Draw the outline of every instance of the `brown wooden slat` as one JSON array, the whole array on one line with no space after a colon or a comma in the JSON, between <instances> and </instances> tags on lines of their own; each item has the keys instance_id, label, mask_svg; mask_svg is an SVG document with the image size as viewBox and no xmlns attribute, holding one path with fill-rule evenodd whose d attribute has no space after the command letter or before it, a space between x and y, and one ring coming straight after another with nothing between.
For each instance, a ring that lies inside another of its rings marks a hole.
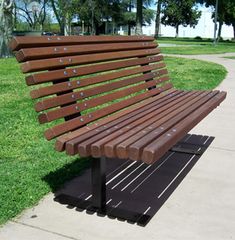
<instances>
[{"instance_id":1,"label":"brown wooden slat","mask_svg":"<svg viewBox=\"0 0 235 240\"><path fill-rule=\"evenodd\" d=\"M94 113L85 115L81 117L70 120L66 122L53 127L45 131L44 136L49 140L62 134L75 129L95 120L107 115L115 112L121 109L129 106L145 99L151 96L151 91L147 91L147 92L129 98L113 104L107 107L98 110ZM164 89L168 89L172 88L172 84L167 84L163 87L157 88L159 94ZM147 83L145 83L146 88L153 86L155 83L155 81L150 81ZM142 84L136 87L141 87L142 90L143 88ZM129 89L126 91L129 92Z\"/></svg>"},{"instance_id":2,"label":"brown wooden slat","mask_svg":"<svg viewBox=\"0 0 235 240\"><path fill-rule=\"evenodd\" d=\"M19 63L20 62L31 60L50 58L60 57L64 56L68 56L92 53L101 53L128 50L134 50L150 48L156 48L157 44L153 42L133 42L131 43L119 43L103 44L105 43L99 44L95 44L73 45L65 46L67 45L62 46L46 47L38 48L40 47L34 48L32 48L22 49L15 53L15 56Z\"/></svg>"},{"instance_id":3,"label":"brown wooden slat","mask_svg":"<svg viewBox=\"0 0 235 240\"><path fill-rule=\"evenodd\" d=\"M98 43L109 43L128 42L149 41L153 41L154 39L153 37L143 36L68 36L50 36L32 37L28 36L26 37L14 37L11 42L10 45L11 50L14 51L18 50L22 48L41 47L53 46L68 45L77 44Z\"/></svg>"},{"instance_id":4,"label":"brown wooden slat","mask_svg":"<svg viewBox=\"0 0 235 240\"><path fill-rule=\"evenodd\" d=\"M52 121L56 119L64 117L75 114L75 113L83 111L87 109L95 107L111 101L122 97L125 97L127 95L122 95L123 90L118 90L118 91L104 95L105 96L100 96L93 99L74 104L50 111L43 113L39 115L39 121L40 123L44 123ZM114 83L110 88L106 86L102 87L106 88L105 91L108 89L111 90L117 87L121 87L129 85L131 82L136 83L143 80L152 79L153 74L149 73L144 76L144 75L130 79L129 81L123 81L123 83L119 82L115 82L115 86ZM86 96L93 96L97 94L101 91L103 92L101 86L91 89L85 93ZM156 84L164 82L169 80L169 77L165 77L158 79L153 79L156 80Z\"/></svg>"},{"instance_id":5,"label":"brown wooden slat","mask_svg":"<svg viewBox=\"0 0 235 240\"><path fill-rule=\"evenodd\" d=\"M34 74L26 77L26 82L28 85L32 85L37 84L48 82L55 80L64 79L75 77L82 76L90 74L113 70L130 67L146 63L151 63L162 60L164 58L163 57L159 55L160 56L155 56L145 57L140 59L120 60L122 61L102 63L90 66L86 66L74 68L63 70L55 70L53 71Z\"/></svg>"},{"instance_id":6,"label":"brown wooden slat","mask_svg":"<svg viewBox=\"0 0 235 240\"><path fill-rule=\"evenodd\" d=\"M157 125L156 127L161 126L161 128L157 130L157 133L154 132L156 131L152 131L146 134L140 139L135 139L138 141L136 141L128 147L128 157L133 160L140 160L144 147L156 139L169 129L169 128L173 126L182 120L189 115L199 107L206 103L208 100L215 96L218 92L219 91L215 91L211 93L203 96L203 98L201 94L201 98L195 99L194 100L196 101L191 102L184 105L188 107L183 109L183 111L180 111L182 109L178 109L180 113L166 122L162 122L161 125ZM117 146L117 153L119 157L123 153L121 153L124 148L119 146Z\"/></svg>"},{"instance_id":7,"label":"brown wooden slat","mask_svg":"<svg viewBox=\"0 0 235 240\"><path fill-rule=\"evenodd\" d=\"M119 127L118 131L113 134L109 134L98 141L93 142L91 146L91 152L93 157L99 157L107 154L107 157L116 157L115 150L116 145L134 135L142 129L146 127L152 123L160 119L174 111L179 107L192 98L196 97L195 92L182 92L178 91L179 94L175 96L174 95L170 96L168 100L164 102L165 103L158 106L162 108L159 108L156 112L153 108L153 114L148 114L142 119L140 119L141 123L137 121L127 125L121 129ZM84 143L80 145L79 153L83 153L82 152L87 149L83 147ZM109 151L105 153L104 150L104 145L108 143L108 149ZM114 146L111 149L110 146Z\"/></svg>"},{"instance_id":8,"label":"brown wooden slat","mask_svg":"<svg viewBox=\"0 0 235 240\"><path fill-rule=\"evenodd\" d=\"M129 151L129 145L130 145L140 139L146 135L150 132L155 131L155 129L159 127L160 125L161 124L177 115L182 109L185 109L185 105L189 102L196 101L195 99L200 98L201 92L190 91L188 95L182 97L182 101L178 103L178 101L176 106L174 102L170 108L165 110L160 116L161 117L157 120L152 122L151 120L139 126L132 130L134 132L127 132L115 139L106 143L104 147L104 151L107 156L118 156L122 158L126 158L130 155L128 155Z\"/></svg>"},{"instance_id":9,"label":"brown wooden slat","mask_svg":"<svg viewBox=\"0 0 235 240\"><path fill-rule=\"evenodd\" d=\"M168 90L163 87L163 91L157 95L154 96L155 92L157 94L159 89L155 89L151 91L152 97L144 100L140 103L135 104L129 107L128 108L99 120L92 124L88 126L74 130L74 131L61 136L57 138L55 145L55 149L58 151L64 151L65 149L65 143L83 134L92 130L110 123L111 122L115 124L123 120L123 118L129 117L129 114L135 113L137 112L147 105L151 105L153 102L170 94L173 94L177 91L174 89L168 89Z\"/></svg>"},{"instance_id":10,"label":"brown wooden slat","mask_svg":"<svg viewBox=\"0 0 235 240\"><path fill-rule=\"evenodd\" d=\"M73 90L77 88L88 86L94 84L101 83L109 80L113 80L119 78L129 76L147 71L163 68L166 66L162 61L161 63L153 64L142 67L137 67L129 69L117 71L117 72L108 73L100 75L90 77L81 79L79 81L79 85L77 81L72 81L65 83L60 83L55 85L39 88L31 91L30 94L33 99L34 99L46 96L63 92L69 90Z\"/></svg>"},{"instance_id":11,"label":"brown wooden slat","mask_svg":"<svg viewBox=\"0 0 235 240\"><path fill-rule=\"evenodd\" d=\"M144 149L142 156L142 160L147 163L150 164L160 159L165 153L170 148L184 136L195 126L204 118L215 108L226 98L226 92L220 92L214 97L200 107L198 108L192 113L182 120L180 122L170 129L164 134L147 146ZM174 130L177 129L177 131Z\"/></svg>"},{"instance_id":12,"label":"brown wooden slat","mask_svg":"<svg viewBox=\"0 0 235 240\"><path fill-rule=\"evenodd\" d=\"M142 123L164 111L164 107L171 101L175 100L181 96L180 91L179 91L165 97L166 98L159 99L148 106L147 106L137 113L129 114L125 120L121 122L114 124L115 123L106 124L104 128L97 129L100 131L96 129L74 139L66 143L66 151L68 155L73 155L78 153L78 146L79 148L79 152L80 156L89 156L91 153L91 144L103 141L103 140L113 138L128 131L133 127L137 126Z\"/></svg>"},{"instance_id":13,"label":"brown wooden slat","mask_svg":"<svg viewBox=\"0 0 235 240\"><path fill-rule=\"evenodd\" d=\"M86 54L82 55L57 58L52 58L40 60L36 60L28 61L22 64L21 65L21 69L23 73L33 72L36 71L49 70L59 68L57 67L64 68L70 66L81 65L79 64L97 63L102 61L111 60L116 60L120 59L137 57L154 55L160 53L160 49L153 49L151 48L147 50L141 50L123 51L107 53L90 54Z\"/></svg>"},{"instance_id":14,"label":"brown wooden slat","mask_svg":"<svg viewBox=\"0 0 235 240\"><path fill-rule=\"evenodd\" d=\"M143 81L152 79L156 76L159 76L167 74L167 70L166 69L162 69L155 73L150 73L130 78L123 80L105 84L95 87L70 93L64 94L59 96L48 98L39 102L38 101L35 105L35 110L39 112L40 111L51 108L70 103L79 100L92 96L103 93L108 92L115 89L127 86L131 84L137 83ZM157 81L156 84L158 83Z\"/></svg>"}]
</instances>

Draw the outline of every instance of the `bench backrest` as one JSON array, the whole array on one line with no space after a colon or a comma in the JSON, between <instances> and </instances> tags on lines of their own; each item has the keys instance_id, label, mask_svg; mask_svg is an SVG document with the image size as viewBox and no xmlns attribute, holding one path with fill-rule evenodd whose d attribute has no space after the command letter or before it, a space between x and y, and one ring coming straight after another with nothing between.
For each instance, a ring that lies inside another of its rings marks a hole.
<instances>
[{"instance_id":1,"label":"bench backrest","mask_svg":"<svg viewBox=\"0 0 235 240\"><path fill-rule=\"evenodd\" d=\"M44 36L40 37L14 37L10 45L15 54L16 58L21 64L22 73L31 73L26 75L26 83L29 85L39 85L39 87L31 90L30 94L33 99L39 99L35 105L35 109L39 114L39 123L47 123L56 120L54 125L45 131L45 136L48 140L81 127L101 118L148 98L156 95L173 87L168 81L169 81L163 60L154 38L145 36L71 36L67 37L61 36L53 36L51 37ZM57 119L67 120L62 122Z\"/></svg>"}]
</instances>

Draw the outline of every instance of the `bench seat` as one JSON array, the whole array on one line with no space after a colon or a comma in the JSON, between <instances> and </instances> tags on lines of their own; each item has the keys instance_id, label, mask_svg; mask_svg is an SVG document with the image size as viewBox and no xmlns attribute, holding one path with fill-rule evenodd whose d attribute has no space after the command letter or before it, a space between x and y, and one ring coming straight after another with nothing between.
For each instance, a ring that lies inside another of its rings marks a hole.
<instances>
[{"instance_id":1,"label":"bench seat","mask_svg":"<svg viewBox=\"0 0 235 240\"><path fill-rule=\"evenodd\" d=\"M78 154L83 157L87 157L91 156L97 158L104 156L110 158L130 159L136 161L141 160L149 164L157 160L168 150L193 128L196 124L214 109L226 96L225 92L213 91L181 91L172 89L170 92L162 94L152 99L151 103L146 104L139 108L123 115L119 118L101 125L96 125L91 129L88 128L84 133L71 136L72 139L65 142L66 153L70 155ZM61 142L56 144L60 146Z\"/></svg>"}]
</instances>

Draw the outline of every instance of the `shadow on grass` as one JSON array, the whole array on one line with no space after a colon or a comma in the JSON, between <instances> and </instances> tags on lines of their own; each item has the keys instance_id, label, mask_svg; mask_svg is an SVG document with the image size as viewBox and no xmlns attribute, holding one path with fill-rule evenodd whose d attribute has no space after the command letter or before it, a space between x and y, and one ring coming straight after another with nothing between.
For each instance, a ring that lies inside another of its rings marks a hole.
<instances>
[{"instance_id":1,"label":"shadow on grass","mask_svg":"<svg viewBox=\"0 0 235 240\"><path fill-rule=\"evenodd\" d=\"M50 187L52 191L52 192L56 192L59 188L63 186L64 183L74 178L75 177L79 176L88 168L90 168L91 162L92 161L88 158L77 158L76 160L71 163L65 165L61 168L53 172L51 172L47 175L42 178L43 181L47 182Z\"/></svg>"}]
</instances>

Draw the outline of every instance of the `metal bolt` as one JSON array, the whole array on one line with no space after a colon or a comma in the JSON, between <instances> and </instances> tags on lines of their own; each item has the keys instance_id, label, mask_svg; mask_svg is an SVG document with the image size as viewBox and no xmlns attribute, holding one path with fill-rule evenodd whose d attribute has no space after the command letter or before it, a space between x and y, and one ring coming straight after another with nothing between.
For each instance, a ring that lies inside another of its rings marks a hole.
<instances>
[{"instance_id":1,"label":"metal bolt","mask_svg":"<svg viewBox=\"0 0 235 240\"><path fill-rule=\"evenodd\" d=\"M71 96L74 100L75 96L73 93Z\"/></svg>"},{"instance_id":2,"label":"metal bolt","mask_svg":"<svg viewBox=\"0 0 235 240\"><path fill-rule=\"evenodd\" d=\"M77 73L77 70L75 69L73 69L73 73Z\"/></svg>"},{"instance_id":3,"label":"metal bolt","mask_svg":"<svg viewBox=\"0 0 235 240\"><path fill-rule=\"evenodd\" d=\"M54 51L57 51L59 49L55 48L54 47Z\"/></svg>"},{"instance_id":4,"label":"metal bolt","mask_svg":"<svg viewBox=\"0 0 235 240\"><path fill-rule=\"evenodd\" d=\"M68 86L69 87L73 86L72 85L69 81Z\"/></svg>"},{"instance_id":5,"label":"metal bolt","mask_svg":"<svg viewBox=\"0 0 235 240\"><path fill-rule=\"evenodd\" d=\"M92 118L92 115L90 114L87 116L90 118Z\"/></svg>"},{"instance_id":6,"label":"metal bolt","mask_svg":"<svg viewBox=\"0 0 235 240\"><path fill-rule=\"evenodd\" d=\"M87 103L84 103L84 107L87 107Z\"/></svg>"},{"instance_id":7,"label":"metal bolt","mask_svg":"<svg viewBox=\"0 0 235 240\"><path fill-rule=\"evenodd\" d=\"M169 134L165 134L169 137L172 135L168 133Z\"/></svg>"},{"instance_id":8,"label":"metal bolt","mask_svg":"<svg viewBox=\"0 0 235 240\"><path fill-rule=\"evenodd\" d=\"M84 94L83 91L82 93L81 91L80 96L82 96L83 98Z\"/></svg>"},{"instance_id":9,"label":"metal bolt","mask_svg":"<svg viewBox=\"0 0 235 240\"><path fill-rule=\"evenodd\" d=\"M77 110L79 110L79 107L77 106L74 108Z\"/></svg>"},{"instance_id":10,"label":"metal bolt","mask_svg":"<svg viewBox=\"0 0 235 240\"><path fill-rule=\"evenodd\" d=\"M77 85L80 85L80 81L77 81Z\"/></svg>"},{"instance_id":11,"label":"metal bolt","mask_svg":"<svg viewBox=\"0 0 235 240\"><path fill-rule=\"evenodd\" d=\"M67 71L64 71L64 75L67 75Z\"/></svg>"},{"instance_id":12,"label":"metal bolt","mask_svg":"<svg viewBox=\"0 0 235 240\"><path fill-rule=\"evenodd\" d=\"M57 40L61 40L61 38L59 37L57 37Z\"/></svg>"},{"instance_id":13,"label":"metal bolt","mask_svg":"<svg viewBox=\"0 0 235 240\"><path fill-rule=\"evenodd\" d=\"M68 49L65 47L64 50L65 51Z\"/></svg>"},{"instance_id":14,"label":"metal bolt","mask_svg":"<svg viewBox=\"0 0 235 240\"><path fill-rule=\"evenodd\" d=\"M51 38L50 37L47 38L50 42Z\"/></svg>"},{"instance_id":15,"label":"metal bolt","mask_svg":"<svg viewBox=\"0 0 235 240\"><path fill-rule=\"evenodd\" d=\"M171 130L174 132L176 132L176 129Z\"/></svg>"},{"instance_id":16,"label":"metal bolt","mask_svg":"<svg viewBox=\"0 0 235 240\"><path fill-rule=\"evenodd\" d=\"M62 63L63 63L63 59L60 59L59 62Z\"/></svg>"},{"instance_id":17,"label":"metal bolt","mask_svg":"<svg viewBox=\"0 0 235 240\"><path fill-rule=\"evenodd\" d=\"M82 118L80 118L80 121L83 122L85 120Z\"/></svg>"},{"instance_id":18,"label":"metal bolt","mask_svg":"<svg viewBox=\"0 0 235 240\"><path fill-rule=\"evenodd\" d=\"M71 62L72 62L72 59L70 57L68 61Z\"/></svg>"}]
</instances>

